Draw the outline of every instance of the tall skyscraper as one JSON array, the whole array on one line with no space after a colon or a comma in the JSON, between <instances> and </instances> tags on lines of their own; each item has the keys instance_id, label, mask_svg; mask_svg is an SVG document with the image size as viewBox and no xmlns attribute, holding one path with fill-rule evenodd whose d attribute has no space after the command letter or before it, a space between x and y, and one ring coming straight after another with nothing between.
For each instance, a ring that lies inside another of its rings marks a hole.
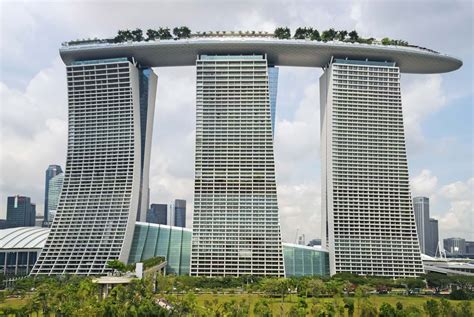
<instances>
[{"instance_id":1,"label":"tall skyscraper","mask_svg":"<svg viewBox=\"0 0 474 317\"><path fill-rule=\"evenodd\" d=\"M9 228L29 226L35 226L36 210L36 205L32 203L30 197L15 195L17 196L9 196L7 199L7 213L6 226Z\"/></svg>"},{"instance_id":2,"label":"tall skyscraper","mask_svg":"<svg viewBox=\"0 0 474 317\"><path fill-rule=\"evenodd\" d=\"M191 267L191 275L219 276L226 275L266 275L283 276L284 272L276 189L271 110L269 87L269 68L265 55L199 55L197 62L197 114L195 170L195 189Z\"/></svg>"},{"instance_id":3,"label":"tall skyscraper","mask_svg":"<svg viewBox=\"0 0 474 317\"><path fill-rule=\"evenodd\" d=\"M59 174L63 172L61 167L58 165L49 165L46 171L45 172L45 185L44 204L44 208L43 212L44 218L43 222L47 225L48 221L49 209L49 201L48 203L49 197L48 198L49 192L49 181L54 177Z\"/></svg>"},{"instance_id":4,"label":"tall skyscraper","mask_svg":"<svg viewBox=\"0 0 474 317\"><path fill-rule=\"evenodd\" d=\"M44 219L44 224L48 224L48 225L53 221L53 217L56 213L57 207L59 202L59 198L61 191L64 179L64 173L61 173L57 175L50 179L48 189L48 217L45 221Z\"/></svg>"},{"instance_id":5,"label":"tall skyscraper","mask_svg":"<svg viewBox=\"0 0 474 317\"><path fill-rule=\"evenodd\" d=\"M428 247L430 235L429 231L430 229L430 221L429 202L429 198L425 197L413 197L413 207L415 216L415 220L417 229L417 233L420 246L420 252L427 255L426 251Z\"/></svg>"},{"instance_id":6,"label":"tall skyscraper","mask_svg":"<svg viewBox=\"0 0 474 317\"><path fill-rule=\"evenodd\" d=\"M330 249L330 273L349 272L365 275L390 276L415 276L423 273L415 222L410 194L400 90L400 70L394 62L342 59L332 58L320 79L321 112L322 202L323 245Z\"/></svg>"},{"instance_id":7,"label":"tall skyscraper","mask_svg":"<svg viewBox=\"0 0 474 317\"><path fill-rule=\"evenodd\" d=\"M148 223L152 223L159 224L168 225L168 208L167 204L151 204L151 208L147 211L146 222Z\"/></svg>"},{"instance_id":8,"label":"tall skyscraper","mask_svg":"<svg viewBox=\"0 0 474 317\"><path fill-rule=\"evenodd\" d=\"M127 262L136 219L145 219L147 205L149 162L157 77L150 68L143 68L131 58L112 58L110 59L77 61L67 65L67 74L69 117L69 128L68 149L65 176L55 219L44 248L31 274L71 274L92 275L103 274L107 269L107 262L113 259Z\"/></svg>"},{"instance_id":9,"label":"tall skyscraper","mask_svg":"<svg viewBox=\"0 0 474 317\"><path fill-rule=\"evenodd\" d=\"M427 239L426 254L430 256L435 256L438 247L439 241L439 239L438 220L430 217L429 222L429 239Z\"/></svg>"},{"instance_id":10,"label":"tall skyscraper","mask_svg":"<svg viewBox=\"0 0 474 317\"><path fill-rule=\"evenodd\" d=\"M174 205L174 224L172 225L179 227L186 227L186 200L176 199Z\"/></svg>"},{"instance_id":11,"label":"tall skyscraper","mask_svg":"<svg viewBox=\"0 0 474 317\"><path fill-rule=\"evenodd\" d=\"M420 246L421 253L431 256L435 256L438 243L438 220L430 218L429 197L414 197L413 200L413 207L415 216L415 220L417 229L417 233Z\"/></svg>"}]
</instances>

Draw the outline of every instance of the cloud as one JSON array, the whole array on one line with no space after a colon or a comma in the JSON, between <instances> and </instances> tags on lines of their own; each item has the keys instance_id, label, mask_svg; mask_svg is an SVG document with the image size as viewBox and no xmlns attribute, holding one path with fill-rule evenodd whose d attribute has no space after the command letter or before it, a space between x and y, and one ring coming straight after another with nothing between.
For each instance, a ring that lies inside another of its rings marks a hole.
<instances>
[{"instance_id":1,"label":"cloud","mask_svg":"<svg viewBox=\"0 0 474 317\"><path fill-rule=\"evenodd\" d=\"M321 226L320 210L321 200L321 193L319 184L315 182L306 183L294 185L278 185L278 192L279 206L283 240L294 244L297 230L301 234L305 234L307 239L320 238Z\"/></svg>"},{"instance_id":2,"label":"cloud","mask_svg":"<svg viewBox=\"0 0 474 317\"><path fill-rule=\"evenodd\" d=\"M438 183L438 178L432 174L431 170L424 169L418 175L414 177L410 180L412 194L415 198L415 196L425 196L429 197L433 195Z\"/></svg>"},{"instance_id":3,"label":"cloud","mask_svg":"<svg viewBox=\"0 0 474 317\"><path fill-rule=\"evenodd\" d=\"M408 152L413 153L425 150L425 145L426 139L423 133L422 124L427 117L437 112L443 107L447 105L445 93L442 86L442 78L440 74L434 75L426 75L422 78L407 78L407 80L402 82L402 99L405 133L407 142Z\"/></svg>"},{"instance_id":4,"label":"cloud","mask_svg":"<svg viewBox=\"0 0 474 317\"><path fill-rule=\"evenodd\" d=\"M439 191L440 194L447 199L454 200L467 200L474 197L474 178L471 178L466 182L459 181L443 186Z\"/></svg>"},{"instance_id":5,"label":"cloud","mask_svg":"<svg viewBox=\"0 0 474 317\"><path fill-rule=\"evenodd\" d=\"M41 214L43 209L44 181L44 172L49 164L60 163L63 167L66 154L67 130L66 114L67 110L64 67L57 58L51 65L34 76L27 85L25 90L13 89L1 81L0 86L0 99L2 103L0 115L0 136L1 140L0 163L0 195L2 199L0 216L5 217L6 196L17 194L30 196L37 205L37 214Z\"/></svg>"}]
</instances>

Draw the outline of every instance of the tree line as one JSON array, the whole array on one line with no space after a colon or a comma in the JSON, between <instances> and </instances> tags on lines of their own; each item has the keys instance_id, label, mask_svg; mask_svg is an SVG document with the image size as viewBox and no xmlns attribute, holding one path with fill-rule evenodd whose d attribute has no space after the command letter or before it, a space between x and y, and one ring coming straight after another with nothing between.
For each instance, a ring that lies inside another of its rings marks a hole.
<instances>
[{"instance_id":1,"label":"tree line","mask_svg":"<svg viewBox=\"0 0 474 317\"><path fill-rule=\"evenodd\" d=\"M360 37L357 31L355 30L349 32L345 30L341 30L337 31L333 28L320 32L316 29L309 27L298 27L292 37L291 30L287 27L277 27L274 32L274 36L279 39L306 39L314 41L321 41L325 42L337 40L342 42L359 43L372 44L375 40L375 38L366 38ZM384 45L391 45L408 46L408 42L401 40L395 40L384 37L381 42Z\"/></svg>"},{"instance_id":2,"label":"tree line","mask_svg":"<svg viewBox=\"0 0 474 317\"><path fill-rule=\"evenodd\" d=\"M360 36L356 30L349 31L343 30L337 31L333 28L319 32L317 29L309 27L301 27L297 28L292 36L290 28L286 27L279 27L274 30L273 37L280 39L306 39L314 41L320 41L325 42L337 40L343 42L372 44L376 38L364 38ZM99 40L69 41L69 44L77 44L87 42L94 42L121 43L130 41L137 42L159 40L184 39L192 37L191 28L184 26L171 28L165 27L160 27L157 29L149 29L145 32L138 28L134 30L119 30L113 39ZM380 44L387 45L409 46L408 41L396 40L386 37L381 40ZM257 34L253 30L251 34Z\"/></svg>"}]
</instances>

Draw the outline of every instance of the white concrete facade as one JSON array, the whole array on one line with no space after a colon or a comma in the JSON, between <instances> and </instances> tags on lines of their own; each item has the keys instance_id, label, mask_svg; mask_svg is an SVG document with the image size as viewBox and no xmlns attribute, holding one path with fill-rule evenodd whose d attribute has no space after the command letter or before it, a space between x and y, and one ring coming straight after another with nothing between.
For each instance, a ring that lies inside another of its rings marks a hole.
<instances>
[{"instance_id":1,"label":"white concrete facade","mask_svg":"<svg viewBox=\"0 0 474 317\"><path fill-rule=\"evenodd\" d=\"M277 276L284 276L284 270L276 187L274 154L269 89L268 64L265 55L201 55L196 62L197 70L197 113L195 172L195 189L191 267L191 275L214 276L264 275Z\"/></svg>"},{"instance_id":2,"label":"white concrete facade","mask_svg":"<svg viewBox=\"0 0 474 317\"><path fill-rule=\"evenodd\" d=\"M145 212L147 197L141 193L148 193L149 156L157 76L150 70L141 68L131 60L124 58L78 62L67 66L69 125L68 150L64 181L56 214L45 246L31 274L65 274L98 275L103 274L107 269L107 262L113 259L127 262L135 223ZM139 88L146 88L148 96L143 97ZM145 86L140 87L144 81Z\"/></svg>"},{"instance_id":3,"label":"white concrete facade","mask_svg":"<svg viewBox=\"0 0 474 317\"><path fill-rule=\"evenodd\" d=\"M423 273L409 184L400 89L400 73L396 63L342 60L334 59L328 66L320 79L321 107L322 203L322 229L323 245L330 249L330 273L349 272L364 275L389 276L394 277L415 276Z\"/></svg>"}]
</instances>

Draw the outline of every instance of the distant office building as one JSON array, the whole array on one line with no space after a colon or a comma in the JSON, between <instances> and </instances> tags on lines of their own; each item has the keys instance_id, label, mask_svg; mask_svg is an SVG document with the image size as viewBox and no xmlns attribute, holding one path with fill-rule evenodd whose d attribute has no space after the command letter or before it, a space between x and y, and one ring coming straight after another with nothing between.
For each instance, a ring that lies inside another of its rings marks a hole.
<instances>
[{"instance_id":1,"label":"distant office building","mask_svg":"<svg viewBox=\"0 0 474 317\"><path fill-rule=\"evenodd\" d=\"M173 225L177 227L182 227L182 228L186 227L186 200L176 199L174 205L174 221Z\"/></svg>"},{"instance_id":2,"label":"distant office building","mask_svg":"<svg viewBox=\"0 0 474 317\"><path fill-rule=\"evenodd\" d=\"M429 225L430 227L429 221L430 217L429 212L429 198L425 197L414 197L413 200L413 205L418 238L420 246L420 252L426 255L427 243L426 239L429 239Z\"/></svg>"},{"instance_id":3,"label":"distant office building","mask_svg":"<svg viewBox=\"0 0 474 317\"><path fill-rule=\"evenodd\" d=\"M49 183L52 178L63 172L61 167L58 165L49 165L49 166L45 172L45 184L44 205L44 212L43 210L44 217L43 215L44 220L42 220L46 223L48 223L49 208L49 202L48 204L49 198Z\"/></svg>"},{"instance_id":4,"label":"distant office building","mask_svg":"<svg viewBox=\"0 0 474 317\"><path fill-rule=\"evenodd\" d=\"M460 257L464 255L466 246L466 242L465 239L461 238L457 238L453 237L454 238L448 238L443 240L443 246L448 256L460 256Z\"/></svg>"},{"instance_id":5,"label":"distant office building","mask_svg":"<svg viewBox=\"0 0 474 317\"><path fill-rule=\"evenodd\" d=\"M5 219L0 219L0 229L4 229L7 228L7 220Z\"/></svg>"},{"instance_id":6,"label":"distant office building","mask_svg":"<svg viewBox=\"0 0 474 317\"><path fill-rule=\"evenodd\" d=\"M43 215L38 216L40 217L37 216L35 219L35 227L42 227L44 226L44 222L43 219L44 221Z\"/></svg>"},{"instance_id":7,"label":"distant office building","mask_svg":"<svg viewBox=\"0 0 474 317\"><path fill-rule=\"evenodd\" d=\"M466 257L474 259L474 241L465 241L465 255Z\"/></svg>"},{"instance_id":8,"label":"distant office building","mask_svg":"<svg viewBox=\"0 0 474 317\"><path fill-rule=\"evenodd\" d=\"M438 233L438 220L430 218L429 197L414 197L413 200L413 207L415 216L415 220L417 229L417 233L420 246L420 252L427 255L431 256L435 256L439 238Z\"/></svg>"},{"instance_id":9,"label":"distant office building","mask_svg":"<svg viewBox=\"0 0 474 317\"><path fill-rule=\"evenodd\" d=\"M307 245L308 246L321 246L321 239L312 239L312 241L311 239Z\"/></svg>"},{"instance_id":10,"label":"distant office building","mask_svg":"<svg viewBox=\"0 0 474 317\"><path fill-rule=\"evenodd\" d=\"M305 242L305 236L306 235L302 234L298 236L297 243L299 245L303 245L307 244Z\"/></svg>"},{"instance_id":11,"label":"distant office building","mask_svg":"<svg viewBox=\"0 0 474 317\"><path fill-rule=\"evenodd\" d=\"M32 203L30 197L21 196L17 195L8 197L7 202L7 227L9 228L22 227L35 226L36 210L36 205Z\"/></svg>"},{"instance_id":12,"label":"distant office building","mask_svg":"<svg viewBox=\"0 0 474 317\"><path fill-rule=\"evenodd\" d=\"M429 237L426 242L426 254L431 256L435 256L436 255L436 251L438 247L439 238L438 221L437 219L431 218L429 220Z\"/></svg>"},{"instance_id":13,"label":"distant office building","mask_svg":"<svg viewBox=\"0 0 474 317\"><path fill-rule=\"evenodd\" d=\"M52 222L58 206L59 200L64 178L64 173L61 173L57 175L50 179L49 183L48 194L48 216L45 220L45 224L49 224Z\"/></svg>"},{"instance_id":14,"label":"distant office building","mask_svg":"<svg viewBox=\"0 0 474 317\"><path fill-rule=\"evenodd\" d=\"M149 210L147 211L146 220L147 223L161 224L166 225L168 224L168 206L165 204L152 204Z\"/></svg>"}]
</instances>

